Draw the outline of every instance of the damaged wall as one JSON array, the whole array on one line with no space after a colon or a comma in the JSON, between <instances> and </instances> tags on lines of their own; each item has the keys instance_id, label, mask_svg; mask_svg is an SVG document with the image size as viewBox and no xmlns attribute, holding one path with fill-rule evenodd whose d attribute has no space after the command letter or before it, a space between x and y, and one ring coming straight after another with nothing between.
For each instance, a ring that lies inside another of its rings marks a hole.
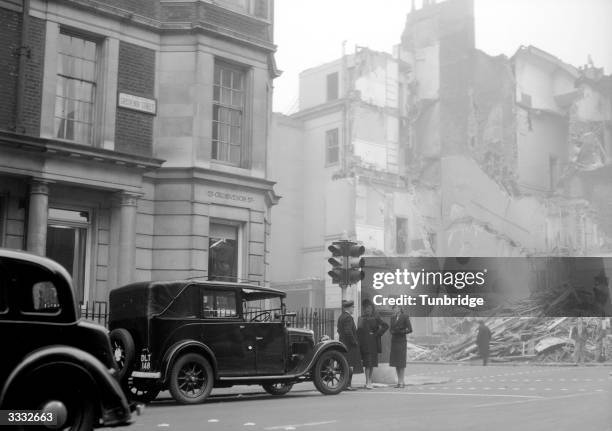
<instances>
[{"instance_id":1,"label":"damaged wall","mask_svg":"<svg viewBox=\"0 0 612 431\"><path fill-rule=\"evenodd\" d=\"M472 157L476 160L487 175L511 192L516 188L517 155L516 134L516 121L514 105L514 78L510 62L505 56L492 57L480 51L475 51L474 56L473 76L471 88L468 94L469 102L468 133L468 144Z\"/></svg>"}]
</instances>

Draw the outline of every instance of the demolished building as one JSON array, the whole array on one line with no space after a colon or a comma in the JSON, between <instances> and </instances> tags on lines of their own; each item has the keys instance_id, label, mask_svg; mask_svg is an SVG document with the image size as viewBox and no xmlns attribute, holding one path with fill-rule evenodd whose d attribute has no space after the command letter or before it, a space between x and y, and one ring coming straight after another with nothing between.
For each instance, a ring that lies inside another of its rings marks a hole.
<instances>
[{"instance_id":1,"label":"demolished building","mask_svg":"<svg viewBox=\"0 0 612 431\"><path fill-rule=\"evenodd\" d=\"M520 47L512 57L490 55L475 48L473 0L450 0L440 3L431 2L409 12L401 41L392 54L359 48L335 61L306 71L300 75L300 111L290 116L276 115L273 120L270 165L280 193L289 197L272 210L276 228L272 235L272 280L289 286L291 279L320 278L327 308L339 308L340 290L327 276L327 244L342 237L363 242L369 255L490 256L612 256L612 78L592 64L575 67L534 46ZM290 151L292 165L281 158Z\"/></svg>"}]
</instances>

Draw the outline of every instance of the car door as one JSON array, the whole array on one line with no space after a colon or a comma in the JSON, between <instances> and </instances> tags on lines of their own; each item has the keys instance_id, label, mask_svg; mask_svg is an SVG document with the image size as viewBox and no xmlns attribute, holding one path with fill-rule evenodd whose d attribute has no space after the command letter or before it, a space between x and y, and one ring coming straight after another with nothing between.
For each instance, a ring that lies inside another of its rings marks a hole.
<instances>
[{"instance_id":1,"label":"car door","mask_svg":"<svg viewBox=\"0 0 612 431\"><path fill-rule=\"evenodd\" d=\"M212 349L217 359L219 375L223 377L254 375L256 371L256 364L255 347L251 337L247 336L245 323L239 315L237 307L237 294L236 289L212 286L201 286L201 314L203 342Z\"/></svg>"},{"instance_id":2,"label":"car door","mask_svg":"<svg viewBox=\"0 0 612 431\"><path fill-rule=\"evenodd\" d=\"M285 370L285 359L286 329L284 323L276 322L249 322L247 328L246 337L253 343L256 355L255 364L256 370L258 375L277 375L284 374Z\"/></svg>"},{"instance_id":3,"label":"car door","mask_svg":"<svg viewBox=\"0 0 612 431\"><path fill-rule=\"evenodd\" d=\"M281 307L280 297L256 291L250 292L244 288L242 305L243 309L242 313L246 326L244 330L245 337L254 346L256 371L258 375L277 375L284 374L286 362L287 332L285 324L280 318Z\"/></svg>"}]
</instances>

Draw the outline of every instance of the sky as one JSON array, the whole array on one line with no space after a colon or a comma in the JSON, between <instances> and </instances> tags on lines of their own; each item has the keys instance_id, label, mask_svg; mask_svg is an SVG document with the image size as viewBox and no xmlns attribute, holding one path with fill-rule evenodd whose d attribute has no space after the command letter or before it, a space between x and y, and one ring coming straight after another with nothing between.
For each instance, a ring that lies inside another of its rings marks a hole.
<instances>
[{"instance_id":1,"label":"sky","mask_svg":"<svg viewBox=\"0 0 612 431\"><path fill-rule=\"evenodd\" d=\"M346 54L354 52L356 46L365 46L375 50L391 52L393 46L399 43L407 14L410 10L412 0L275 0L275 43L278 47L276 58L277 66L284 73L274 81L274 112L290 113L296 111L298 100L298 74L303 70L339 58L342 54L342 44L346 40ZM575 66L585 65L589 54L596 67L604 67L606 74L612 73L612 0L474 0L476 47L492 55L504 54L510 56L522 45L534 45ZM416 0L418 9L422 0Z\"/></svg>"}]
</instances>

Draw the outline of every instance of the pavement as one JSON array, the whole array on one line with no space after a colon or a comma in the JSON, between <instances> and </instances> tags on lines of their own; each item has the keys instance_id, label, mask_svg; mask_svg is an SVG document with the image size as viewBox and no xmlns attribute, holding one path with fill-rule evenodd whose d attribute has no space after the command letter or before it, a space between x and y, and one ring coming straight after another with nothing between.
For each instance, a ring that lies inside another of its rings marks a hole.
<instances>
[{"instance_id":1,"label":"pavement","mask_svg":"<svg viewBox=\"0 0 612 431\"><path fill-rule=\"evenodd\" d=\"M309 431L348 430L419 430L488 431L492 430L559 431L612 431L612 377L608 367L544 367L525 365L520 367L500 365L491 366L408 364L405 381L415 383L401 390L381 383L372 390L363 389L353 392L344 392L336 396L324 396L317 392L311 383L302 383L295 386L290 393L282 397L272 397L256 386L215 389L211 397L203 405L179 406L165 392L146 408L144 414L136 418L130 429L160 430L304 430ZM354 386L358 387L362 377L355 375Z\"/></svg>"}]
</instances>

